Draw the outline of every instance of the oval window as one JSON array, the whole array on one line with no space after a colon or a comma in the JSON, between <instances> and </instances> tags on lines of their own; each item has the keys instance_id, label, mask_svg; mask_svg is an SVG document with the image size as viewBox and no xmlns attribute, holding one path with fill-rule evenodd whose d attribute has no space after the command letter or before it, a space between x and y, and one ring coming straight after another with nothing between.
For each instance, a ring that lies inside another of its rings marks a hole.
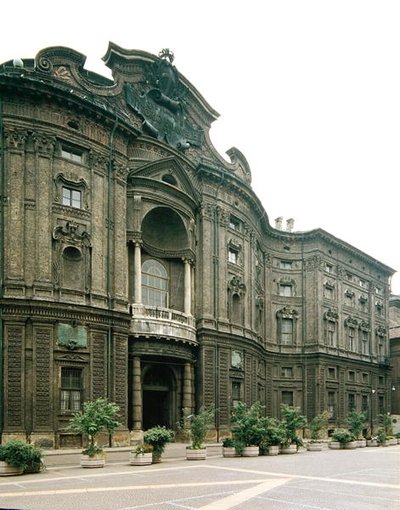
<instances>
[{"instance_id":1,"label":"oval window","mask_svg":"<svg viewBox=\"0 0 400 510\"><path fill-rule=\"evenodd\" d=\"M65 248L63 252L63 257L69 260L77 261L81 259L81 253L79 249L75 247L71 246L69 246Z\"/></svg>"}]
</instances>

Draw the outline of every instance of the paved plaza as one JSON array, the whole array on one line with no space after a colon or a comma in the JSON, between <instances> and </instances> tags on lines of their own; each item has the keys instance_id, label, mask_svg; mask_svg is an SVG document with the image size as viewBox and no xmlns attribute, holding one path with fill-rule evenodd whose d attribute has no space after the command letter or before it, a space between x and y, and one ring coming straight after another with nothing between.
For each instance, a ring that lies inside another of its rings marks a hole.
<instances>
[{"instance_id":1,"label":"paved plaza","mask_svg":"<svg viewBox=\"0 0 400 510\"><path fill-rule=\"evenodd\" d=\"M220 447L209 447L207 461L185 461L185 445L173 444L168 446L162 462L145 467L129 466L128 461L128 449L116 449L107 453L107 464L105 468L89 470L79 467L79 454L70 452L46 455L46 470L39 474L0 478L0 508L28 510L79 510L84 509L107 510L172 510L176 509L197 510L368 510L400 510L400 446L372 448L362 448L355 450L324 450L320 452L308 452L303 449L296 455L263 456L255 458L223 458Z\"/></svg>"}]
</instances>

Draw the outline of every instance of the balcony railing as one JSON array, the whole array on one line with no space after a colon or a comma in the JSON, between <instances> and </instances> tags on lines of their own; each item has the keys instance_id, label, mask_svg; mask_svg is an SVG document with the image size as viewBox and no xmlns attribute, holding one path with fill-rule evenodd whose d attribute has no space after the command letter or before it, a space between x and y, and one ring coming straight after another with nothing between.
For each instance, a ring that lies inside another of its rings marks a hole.
<instances>
[{"instance_id":1,"label":"balcony railing","mask_svg":"<svg viewBox=\"0 0 400 510\"><path fill-rule=\"evenodd\" d=\"M132 307L131 333L135 336L155 337L170 338L175 340L197 344L194 316L182 312L166 308L133 304Z\"/></svg>"}]
</instances>

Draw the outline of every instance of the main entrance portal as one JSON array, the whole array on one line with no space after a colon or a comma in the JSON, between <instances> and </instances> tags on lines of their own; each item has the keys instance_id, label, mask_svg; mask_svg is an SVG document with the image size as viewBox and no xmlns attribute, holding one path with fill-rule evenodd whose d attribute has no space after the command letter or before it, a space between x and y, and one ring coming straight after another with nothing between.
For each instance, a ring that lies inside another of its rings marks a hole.
<instances>
[{"instance_id":1,"label":"main entrance portal","mask_svg":"<svg viewBox=\"0 0 400 510\"><path fill-rule=\"evenodd\" d=\"M164 425L169 428L174 428L176 401L176 390L175 379L173 373L168 367L156 365L157 366L151 366L144 370L143 387L143 429L146 430L157 425Z\"/></svg>"}]
</instances>

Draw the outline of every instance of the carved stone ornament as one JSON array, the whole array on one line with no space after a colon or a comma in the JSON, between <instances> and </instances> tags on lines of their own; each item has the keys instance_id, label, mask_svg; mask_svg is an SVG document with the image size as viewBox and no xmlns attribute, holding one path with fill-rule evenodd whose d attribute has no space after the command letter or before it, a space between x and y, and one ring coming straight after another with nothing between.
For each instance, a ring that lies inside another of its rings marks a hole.
<instances>
[{"instance_id":1,"label":"carved stone ornament","mask_svg":"<svg viewBox=\"0 0 400 510\"><path fill-rule=\"evenodd\" d=\"M68 221L63 225L59 225L54 228L53 233L53 239L59 241L63 240L64 242L67 241L75 245L79 244L86 247L91 247L91 238L90 234L86 231L81 229L81 226L73 221Z\"/></svg>"},{"instance_id":2,"label":"carved stone ornament","mask_svg":"<svg viewBox=\"0 0 400 510\"><path fill-rule=\"evenodd\" d=\"M241 277L235 276L234 275L230 281L229 280L228 286L229 290L230 290L234 293L241 294L245 292L246 288L245 284L241 281Z\"/></svg>"},{"instance_id":3,"label":"carved stone ornament","mask_svg":"<svg viewBox=\"0 0 400 510\"><path fill-rule=\"evenodd\" d=\"M361 321L359 324L359 329L363 331L368 332L370 331L370 325L369 323L365 321Z\"/></svg>"},{"instance_id":4,"label":"carved stone ornament","mask_svg":"<svg viewBox=\"0 0 400 510\"><path fill-rule=\"evenodd\" d=\"M203 131L195 128L189 124L185 114L181 96L179 76L176 68L172 65L173 55L170 50L164 49L160 54L160 59L154 65L150 71L146 87L141 90L138 85L131 83L125 84L125 95L127 104L144 119L143 128L149 135L159 140L165 141L177 149L184 150L193 145L199 147L203 144L204 138Z\"/></svg>"},{"instance_id":5,"label":"carved stone ornament","mask_svg":"<svg viewBox=\"0 0 400 510\"><path fill-rule=\"evenodd\" d=\"M354 292L348 289L347 289L344 294L346 294L344 295L348 298L354 298L355 294Z\"/></svg>"},{"instance_id":6,"label":"carved stone ornament","mask_svg":"<svg viewBox=\"0 0 400 510\"><path fill-rule=\"evenodd\" d=\"M386 334L386 329L385 327L380 325L376 329L376 335L380 337L384 337Z\"/></svg>"},{"instance_id":7,"label":"carved stone ornament","mask_svg":"<svg viewBox=\"0 0 400 510\"><path fill-rule=\"evenodd\" d=\"M286 318L297 319L299 314L297 310L289 308L290 307L284 307L276 312L277 317L280 318Z\"/></svg>"},{"instance_id":8,"label":"carved stone ornament","mask_svg":"<svg viewBox=\"0 0 400 510\"><path fill-rule=\"evenodd\" d=\"M338 320L339 316L339 315L336 310L328 309L324 314L324 319L331 322L335 322Z\"/></svg>"},{"instance_id":9,"label":"carved stone ornament","mask_svg":"<svg viewBox=\"0 0 400 510\"><path fill-rule=\"evenodd\" d=\"M358 320L355 318L350 316L345 319L344 324L346 327L355 328L358 326Z\"/></svg>"},{"instance_id":10,"label":"carved stone ornament","mask_svg":"<svg viewBox=\"0 0 400 510\"><path fill-rule=\"evenodd\" d=\"M366 295L362 294L361 296L360 294L359 301L359 302L363 304L367 303L368 299Z\"/></svg>"}]
</instances>

